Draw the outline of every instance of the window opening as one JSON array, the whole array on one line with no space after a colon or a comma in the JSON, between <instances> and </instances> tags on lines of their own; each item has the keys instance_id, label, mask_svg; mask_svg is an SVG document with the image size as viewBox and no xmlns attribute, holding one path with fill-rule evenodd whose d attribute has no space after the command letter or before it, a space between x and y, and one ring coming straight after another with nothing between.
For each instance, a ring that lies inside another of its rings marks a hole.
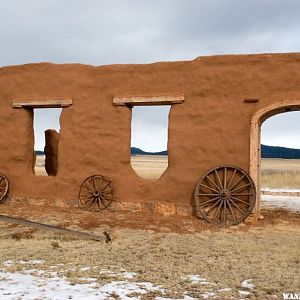
<instances>
[{"instance_id":1,"label":"window opening","mask_svg":"<svg viewBox=\"0 0 300 300\"><path fill-rule=\"evenodd\" d=\"M62 110L61 108L34 108L33 113L34 145L35 158L34 165L34 174L41 176L56 176L58 168L58 151L59 139L60 123L59 121Z\"/></svg>"},{"instance_id":2,"label":"window opening","mask_svg":"<svg viewBox=\"0 0 300 300\"><path fill-rule=\"evenodd\" d=\"M132 106L131 149L131 164L136 174L145 179L159 179L168 167L168 153L167 149L168 139L168 118L171 106L169 105L160 106L155 105L155 106Z\"/></svg>"}]
</instances>

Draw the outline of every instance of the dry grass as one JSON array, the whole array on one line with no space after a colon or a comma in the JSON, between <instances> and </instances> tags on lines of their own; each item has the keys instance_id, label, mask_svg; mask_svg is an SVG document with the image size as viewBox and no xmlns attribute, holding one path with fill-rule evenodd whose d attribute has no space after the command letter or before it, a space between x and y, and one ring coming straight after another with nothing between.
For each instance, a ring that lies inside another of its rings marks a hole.
<instances>
[{"instance_id":1,"label":"dry grass","mask_svg":"<svg viewBox=\"0 0 300 300\"><path fill-rule=\"evenodd\" d=\"M284 291L299 291L299 250L300 228L282 223L264 227L255 227L247 232L240 231L238 227L214 232L206 231L200 233L179 235L179 234L154 233L150 231L138 230L116 230L113 235L113 242L109 244L79 240L74 240L60 236L30 231L28 235L23 233L23 237L15 240L10 233L2 233L0 247L0 263L10 259L15 261L35 259L45 260L44 264L34 265L17 263L7 269L12 272L27 269L47 270L55 268L60 276L66 276L70 282L77 283L82 282L82 277L94 277L100 285L113 279L109 274L100 271L106 270L119 273L121 271L135 272L137 274L133 280L141 282L148 281L168 289L167 296L180 298L186 290L191 297L199 298L202 293L208 291L216 291L223 288L231 288L230 291L216 292L223 299L232 296L238 299L242 281L246 279L253 279L253 283L256 287L252 292L252 298L267 299L276 294L280 300ZM211 284L205 285L195 284L185 278L192 274L197 274L207 279ZM154 294L147 294L143 299L154 299ZM123 279L113 276L114 280Z\"/></svg>"},{"instance_id":2,"label":"dry grass","mask_svg":"<svg viewBox=\"0 0 300 300\"><path fill-rule=\"evenodd\" d=\"M35 174L39 176L47 176L47 174L45 170L45 156L43 155L37 155L36 158L36 162L34 170L35 170Z\"/></svg>"},{"instance_id":3,"label":"dry grass","mask_svg":"<svg viewBox=\"0 0 300 300\"><path fill-rule=\"evenodd\" d=\"M262 159L262 172L261 177L262 187L279 188L300 188L300 160L275 159Z\"/></svg>"},{"instance_id":4,"label":"dry grass","mask_svg":"<svg viewBox=\"0 0 300 300\"><path fill-rule=\"evenodd\" d=\"M279 188L300 188L300 160L274 159L262 159L262 187ZM168 165L168 158L165 156L133 156L131 160L133 168L138 175L143 178L148 179L156 179L160 177L166 169Z\"/></svg>"},{"instance_id":5,"label":"dry grass","mask_svg":"<svg viewBox=\"0 0 300 300\"><path fill-rule=\"evenodd\" d=\"M168 165L168 157L166 156L152 156L136 155L131 157L131 161L132 167L139 176L146 179L158 179L164 172L167 169Z\"/></svg>"}]
</instances>

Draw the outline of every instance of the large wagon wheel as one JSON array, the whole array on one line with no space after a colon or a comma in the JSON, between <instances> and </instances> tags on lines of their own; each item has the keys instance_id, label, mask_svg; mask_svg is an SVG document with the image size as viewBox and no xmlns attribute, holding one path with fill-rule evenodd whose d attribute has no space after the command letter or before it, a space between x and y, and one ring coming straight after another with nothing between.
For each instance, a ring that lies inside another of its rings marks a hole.
<instances>
[{"instance_id":1,"label":"large wagon wheel","mask_svg":"<svg viewBox=\"0 0 300 300\"><path fill-rule=\"evenodd\" d=\"M9 185L7 177L4 175L0 174L0 203L3 203L5 200L6 194L7 196L8 188Z\"/></svg>"},{"instance_id":2,"label":"large wagon wheel","mask_svg":"<svg viewBox=\"0 0 300 300\"><path fill-rule=\"evenodd\" d=\"M101 175L95 175L87 178L82 184L80 188L79 197L79 205L93 210L102 210L106 208L110 205L114 198L114 189L113 184L111 179Z\"/></svg>"},{"instance_id":3,"label":"large wagon wheel","mask_svg":"<svg viewBox=\"0 0 300 300\"><path fill-rule=\"evenodd\" d=\"M199 218L203 218L209 222L212 223L227 225L232 225L237 224L244 220L251 212L254 206L256 197L255 186L251 178L247 174L247 173L238 167L226 165L226 166L217 167L210 170L202 176L195 189L194 194L196 209L196 213Z\"/></svg>"}]
</instances>

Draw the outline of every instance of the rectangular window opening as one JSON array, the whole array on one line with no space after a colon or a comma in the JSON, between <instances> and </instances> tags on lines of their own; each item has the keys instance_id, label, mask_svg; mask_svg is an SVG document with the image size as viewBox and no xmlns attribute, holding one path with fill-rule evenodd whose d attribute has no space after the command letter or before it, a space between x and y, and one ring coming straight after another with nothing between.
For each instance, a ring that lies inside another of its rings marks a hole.
<instances>
[{"instance_id":1,"label":"rectangular window opening","mask_svg":"<svg viewBox=\"0 0 300 300\"><path fill-rule=\"evenodd\" d=\"M154 106L132 106L131 149L131 166L137 175L145 179L159 179L168 167L168 132L169 114L171 105L156 105Z\"/></svg>"},{"instance_id":2,"label":"rectangular window opening","mask_svg":"<svg viewBox=\"0 0 300 300\"><path fill-rule=\"evenodd\" d=\"M33 170L35 175L42 176L56 176L58 169L58 149L60 134L60 116L63 108L33 108L33 119L34 141L34 154L35 159L33 162Z\"/></svg>"}]
</instances>

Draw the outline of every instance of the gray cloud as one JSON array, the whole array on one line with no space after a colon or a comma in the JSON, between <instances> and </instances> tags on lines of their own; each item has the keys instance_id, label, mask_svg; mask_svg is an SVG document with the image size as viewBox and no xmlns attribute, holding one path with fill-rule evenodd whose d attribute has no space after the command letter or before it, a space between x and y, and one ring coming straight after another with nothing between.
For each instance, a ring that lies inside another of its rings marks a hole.
<instances>
[{"instance_id":1,"label":"gray cloud","mask_svg":"<svg viewBox=\"0 0 300 300\"><path fill-rule=\"evenodd\" d=\"M299 111L295 112L290 112L276 115L268 119L262 124L261 131L261 137L262 143L269 145L277 146L281 146L295 148L300 149L300 112Z\"/></svg>"},{"instance_id":2,"label":"gray cloud","mask_svg":"<svg viewBox=\"0 0 300 300\"><path fill-rule=\"evenodd\" d=\"M202 55L238 53L285 52L300 51L300 1L296 0L153 0L112 0L108 1L92 0L9 0L0 0L0 66L45 61L60 63L73 62L84 63L96 65L118 63L145 63L163 60L189 60ZM269 130L268 136L276 136L278 129ZM164 121L156 114L155 120L160 124ZM292 130L294 136L299 136L299 131ZM143 131L140 135L147 134Z\"/></svg>"}]
</instances>

